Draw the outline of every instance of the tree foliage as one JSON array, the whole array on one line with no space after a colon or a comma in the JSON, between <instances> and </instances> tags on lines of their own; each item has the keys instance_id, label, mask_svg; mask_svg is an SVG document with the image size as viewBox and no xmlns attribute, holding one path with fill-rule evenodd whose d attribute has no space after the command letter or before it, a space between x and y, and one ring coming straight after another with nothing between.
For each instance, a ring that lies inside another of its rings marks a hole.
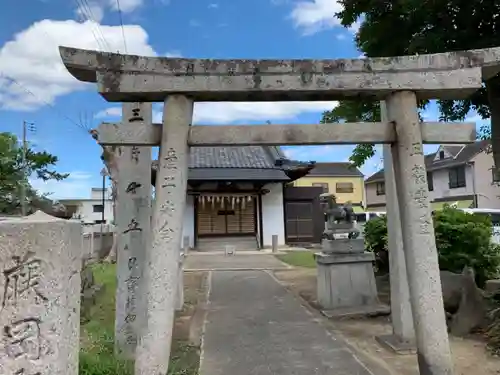
<instances>
[{"instance_id":1,"label":"tree foliage","mask_svg":"<svg viewBox=\"0 0 500 375\"><path fill-rule=\"evenodd\" d=\"M343 26L349 27L362 18L361 25L355 39L357 47L368 57L396 56L457 51L500 46L500 2L484 0L475 1L453 0L420 1L412 0L339 0L344 9L335 15L340 19ZM440 121L449 121L464 120L471 110L475 111L484 119L491 118L491 132L486 128L482 128L482 137L491 137L495 164L500 167L500 78L496 76L484 82L483 88L464 101L439 100ZM351 116L361 119L376 119L379 115L379 104L367 99L358 104L351 101L342 101L335 109L324 113L323 121L339 117L351 122ZM358 167L373 155L373 145L358 145L351 158ZM421 108L427 104L421 103Z\"/></svg>"},{"instance_id":2,"label":"tree foliage","mask_svg":"<svg viewBox=\"0 0 500 375\"><path fill-rule=\"evenodd\" d=\"M26 188L26 196L31 207L42 208L51 205L51 201L45 196L38 194L29 184L28 179L31 175L44 181L53 180L64 180L69 174L60 174L53 169L58 160L56 156L50 154L45 151L39 152L27 148L26 155L23 160L23 150L19 145L16 136L10 133L0 133L0 213L7 214L14 214L20 211L21 202L20 193L23 183Z\"/></svg>"},{"instance_id":3,"label":"tree foliage","mask_svg":"<svg viewBox=\"0 0 500 375\"><path fill-rule=\"evenodd\" d=\"M491 243L492 225L490 218L485 215L467 213L463 211L445 206L444 210L435 212L433 219L440 269L457 273L461 273L465 265L474 268L478 285L483 286L486 280L497 277L500 264L500 247ZM376 254L377 267L388 272L387 222L385 217L376 217L367 222L364 228L365 242L368 250Z\"/></svg>"}]
</instances>

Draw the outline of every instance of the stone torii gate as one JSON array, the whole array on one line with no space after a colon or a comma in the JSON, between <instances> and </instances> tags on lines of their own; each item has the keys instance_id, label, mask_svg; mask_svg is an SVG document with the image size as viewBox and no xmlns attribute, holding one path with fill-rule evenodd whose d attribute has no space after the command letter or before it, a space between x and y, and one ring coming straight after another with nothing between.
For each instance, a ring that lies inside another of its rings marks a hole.
<instances>
[{"instance_id":1,"label":"stone torii gate","mask_svg":"<svg viewBox=\"0 0 500 375\"><path fill-rule=\"evenodd\" d=\"M442 299L437 255L429 201L422 143L465 143L475 141L475 124L420 123L417 112L417 99L464 99L482 87L482 81L500 72L500 48L428 55L365 59L316 60L220 60L174 59L114 54L60 47L61 56L68 71L79 80L97 83L99 93L107 100L113 102L164 102L163 125L157 126L139 122L101 125L98 130L98 140L102 145L160 146L160 151L151 242L144 271L144 287L147 291L146 314L136 352L136 373L143 375L163 375L167 373L172 330L177 277L177 263L181 241L187 179L189 146L258 145L306 145L383 143L393 159L393 200L400 203L389 214L398 222L396 215L400 214L405 263L397 266L406 266L421 375L453 374ZM191 126L194 101L301 101L354 99L358 97L368 97L386 102L387 121L376 123L359 123L300 125L225 126ZM401 295L401 304L406 303Z\"/></svg>"}]
</instances>

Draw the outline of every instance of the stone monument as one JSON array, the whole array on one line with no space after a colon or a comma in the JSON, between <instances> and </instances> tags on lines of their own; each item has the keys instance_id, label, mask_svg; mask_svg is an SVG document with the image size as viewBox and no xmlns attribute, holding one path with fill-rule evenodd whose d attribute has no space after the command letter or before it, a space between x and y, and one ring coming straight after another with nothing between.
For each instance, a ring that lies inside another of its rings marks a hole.
<instances>
[{"instance_id":1,"label":"stone monument","mask_svg":"<svg viewBox=\"0 0 500 375\"><path fill-rule=\"evenodd\" d=\"M115 334L115 352L123 358L134 359L139 334L138 334L140 319L145 318L143 309L145 302L144 291L140 290L144 267L147 261L146 256L149 244L151 221L151 167L152 151L150 147L127 146L120 146L117 151L117 189L116 206L117 242L117 282L116 305ZM122 107L122 124L152 124L152 103L125 103Z\"/></svg>"},{"instance_id":2,"label":"stone monument","mask_svg":"<svg viewBox=\"0 0 500 375\"><path fill-rule=\"evenodd\" d=\"M0 221L0 263L2 267L2 275L0 281L0 375L78 375L80 308L80 289L81 279L80 272L82 259L81 244L81 226L80 222L57 219L39 211L23 219Z\"/></svg>"},{"instance_id":3,"label":"stone monument","mask_svg":"<svg viewBox=\"0 0 500 375\"><path fill-rule=\"evenodd\" d=\"M364 240L357 238L359 231L354 225L353 216L353 208L349 205L341 205L337 203L335 195L326 193L320 196L320 201L327 219L327 223L322 240L322 251L315 254L317 265L317 295L318 301L325 311L326 316L339 316L388 312L388 307L383 306L379 303L372 262L376 259L373 253L364 251ZM347 235L347 238L337 238L341 235Z\"/></svg>"}]
</instances>

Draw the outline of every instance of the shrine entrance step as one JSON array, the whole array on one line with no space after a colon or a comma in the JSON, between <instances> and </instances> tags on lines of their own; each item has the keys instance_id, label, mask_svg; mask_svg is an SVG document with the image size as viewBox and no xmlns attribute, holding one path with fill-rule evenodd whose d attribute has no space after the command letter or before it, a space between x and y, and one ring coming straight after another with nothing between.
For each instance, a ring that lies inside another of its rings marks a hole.
<instances>
[{"instance_id":1,"label":"shrine entrance step","mask_svg":"<svg viewBox=\"0 0 500 375\"><path fill-rule=\"evenodd\" d=\"M196 251L205 252L221 252L225 251L226 246L234 247L235 252L246 251L254 251L258 250L258 246L257 241L255 236L225 236L223 237L206 237L198 238L196 249Z\"/></svg>"}]
</instances>

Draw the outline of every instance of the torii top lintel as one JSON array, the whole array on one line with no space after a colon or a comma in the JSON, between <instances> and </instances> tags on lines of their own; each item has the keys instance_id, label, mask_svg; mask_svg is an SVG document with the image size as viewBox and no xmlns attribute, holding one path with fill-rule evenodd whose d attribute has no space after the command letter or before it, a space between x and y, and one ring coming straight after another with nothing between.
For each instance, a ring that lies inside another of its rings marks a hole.
<instances>
[{"instance_id":1,"label":"torii top lintel","mask_svg":"<svg viewBox=\"0 0 500 375\"><path fill-rule=\"evenodd\" d=\"M64 64L70 73L80 81L97 83L99 92L108 101L134 102L139 101L148 102L163 101L167 95L178 94L189 96L198 101L295 101L338 100L361 97L382 99L391 92L404 90L415 91L419 99L457 99L466 98L481 87L482 81L500 73L500 47L465 51L420 55L377 58L323 60L224 60L151 57L110 53L64 47L60 47L60 53Z\"/></svg>"}]
</instances>

